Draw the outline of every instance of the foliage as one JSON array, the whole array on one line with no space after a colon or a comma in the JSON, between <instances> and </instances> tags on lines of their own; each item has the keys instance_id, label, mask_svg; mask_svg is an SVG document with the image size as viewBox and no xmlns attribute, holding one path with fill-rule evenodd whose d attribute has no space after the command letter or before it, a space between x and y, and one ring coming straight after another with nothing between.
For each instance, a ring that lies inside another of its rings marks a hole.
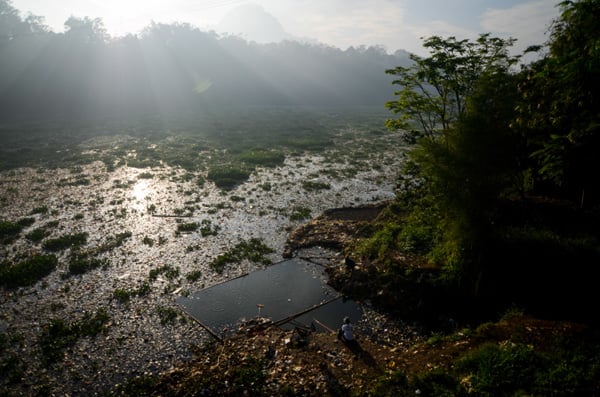
<instances>
[{"instance_id":1,"label":"foliage","mask_svg":"<svg viewBox=\"0 0 600 397\"><path fill-rule=\"evenodd\" d=\"M90 258L89 255L83 254L75 254L70 257L68 268L68 275L79 275L84 274L90 271L100 267L104 268L108 267L109 263L107 259Z\"/></svg>"},{"instance_id":2,"label":"foliage","mask_svg":"<svg viewBox=\"0 0 600 397\"><path fill-rule=\"evenodd\" d=\"M165 265L159 267L155 269L150 270L149 275L149 280L152 282L157 279L159 275L164 275L168 280L172 280L177 278L180 274L180 269L169 265Z\"/></svg>"},{"instance_id":3,"label":"foliage","mask_svg":"<svg viewBox=\"0 0 600 397\"><path fill-rule=\"evenodd\" d=\"M190 233L196 231L200 226L199 224L195 222L190 222L192 223L181 223L177 225L177 226L176 234L178 235L182 233Z\"/></svg>"},{"instance_id":4,"label":"foliage","mask_svg":"<svg viewBox=\"0 0 600 397\"><path fill-rule=\"evenodd\" d=\"M203 219L201 223L200 228L200 232L203 237L211 236L215 236L217 235L221 228L219 225L213 225L211 221L207 219Z\"/></svg>"},{"instance_id":5,"label":"foliage","mask_svg":"<svg viewBox=\"0 0 600 397\"><path fill-rule=\"evenodd\" d=\"M387 120L387 127L393 130L406 130L413 134L413 138L422 136L435 141L441 133L443 136L464 113L466 109L466 103L479 76L494 70L501 69L506 70L516 63L519 57L509 56L508 49L513 43L514 39L505 40L491 37L487 34L483 34L474 42L467 40L458 40L454 37L444 38L435 35L424 40L423 46L431 52L430 56L425 58L411 54L412 65L408 67L399 66L386 72L396 77L393 83L402 87L395 94L399 99L385 103L387 108L400 116L396 119Z\"/></svg>"},{"instance_id":6,"label":"foliage","mask_svg":"<svg viewBox=\"0 0 600 397\"><path fill-rule=\"evenodd\" d=\"M265 255L275 252L271 248L267 246L259 239L255 238L251 238L250 240L242 241L237 244L227 252L219 255L209 263L209 267L218 273L222 273L226 265L230 263L240 262L245 259L249 260L249 261L261 263L265 265L272 263Z\"/></svg>"},{"instance_id":7,"label":"foliage","mask_svg":"<svg viewBox=\"0 0 600 397\"><path fill-rule=\"evenodd\" d=\"M534 177L541 183L534 184L538 191L544 194L557 194L577 202L581 206L591 207L600 201L600 185L595 173L600 166L597 154L600 147L600 100L598 94L600 86L600 4L597 0L577 0L560 2L561 15L552 25L548 55L530 66L523 72L520 86L521 100L517 109L519 113L515 125L527 139L533 162Z\"/></svg>"},{"instance_id":8,"label":"foliage","mask_svg":"<svg viewBox=\"0 0 600 397\"><path fill-rule=\"evenodd\" d=\"M45 240L42 245L45 250L52 251L59 251L64 250L68 248L76 248L86 244L87 240L88 234L84 232L80 233L72 234L67 234L60 237Z\"/></svg>"},{"instance_id":9,"label":"foliage","mask_svg":"<svg viewBox=\"0 0 600 397\"><path fill-rule=\"evenodd\" d=\"M53 255L36 255L32 257L16 264L10 264L6 262L0 264L0 285L3 285L9 288L13 288L32 285L52 272L56 267L58 263L58 259Z\"/></svg>"},{"instance_id":10,"label":"foliage","mask_svg":"<svg viewBox=\"0 0 600 397\"><path fill-rule=\"evenodd\" d=\"M250 172L244 169L231 166L218 166L212 168L208 171L207 178L210 181L214 182L216 186L222 189L229 190L246 181L250 177Z\"/></svg>"},{"instance_id":11,"label":"foliage","mask_svg":"<svg viewBox=\"0 0 600 397\"><path fill-rule=\"evenodd\" d=\"M311 217L311 212L310 208L302 207L293 207L290 216L290 220L295 221L299 221L307 219Z\"/></svg>"},{"instance_id":12,"label":"foliage","mask_svg":"<svg viewBox=\"0 0 600 397\"><path fill-rule=\"evenodd\" d=\"M80 318L70 323L62 319L54 319L44 326L42 334L40 337L40 345L44 359L49 363L57 361L62 357L64 349L74 344L80 337L94 337L105 330L106 324L110 318L106 310L102 308L93 313L87 312Z\"/></svg>"},{"instance_id":13,"label":"foliage","mask_svg":"<svg viewBox=\"0 0 600 397\"><path fill-rule=\"evenodd\" d=\"M273 168L278 166L283 165L285 158L285 154L280 151L270 150L272 151L264 150L252 150L254 151L244 152L237 156L240 161L254 165L269 167Z\"/></svg>"},{"instance_id":14,"label":"foliage","mask_svg":"<svg viewBox=\"0 0 600 397\"><path fill-rule=\"evenodd\" d=\"M329 190L331 188L330 184L326 182L316 181L303 181L302 184L303 189L309 191Z\"/></svg>"}]
</instances>

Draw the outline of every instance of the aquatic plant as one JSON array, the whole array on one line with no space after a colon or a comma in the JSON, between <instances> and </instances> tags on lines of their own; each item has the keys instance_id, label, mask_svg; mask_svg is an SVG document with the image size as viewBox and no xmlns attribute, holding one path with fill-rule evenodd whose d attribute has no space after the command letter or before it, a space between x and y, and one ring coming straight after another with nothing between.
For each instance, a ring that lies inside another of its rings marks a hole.
<instances>
[{"instance_id":1,"label":"aquatic plant","mask_svg":"<svg viewBox=\"0 0 600 397\"><path fill-rule=\"evenodd\" d=\"M58 259L53 255L36 255L32 257L16 264L12 264L5 262L0 263L0 284L9 288L13 288L32 285L52 272L57 267Z\"/></svg>"},{"instance_id":2,"label":"aquatic plant","mask_svg":"<svg viewBox=\"0 0 600 397\"><path fill-rule=\"evenodd\" d=\"M83 232L84 233L67 234L57 238L49 239L43 242L43 248L46 250L55 252L56 251L60 251L68 248L79 247L86 244L88 235L87 233Z\"/></svg>"}]
</instances>

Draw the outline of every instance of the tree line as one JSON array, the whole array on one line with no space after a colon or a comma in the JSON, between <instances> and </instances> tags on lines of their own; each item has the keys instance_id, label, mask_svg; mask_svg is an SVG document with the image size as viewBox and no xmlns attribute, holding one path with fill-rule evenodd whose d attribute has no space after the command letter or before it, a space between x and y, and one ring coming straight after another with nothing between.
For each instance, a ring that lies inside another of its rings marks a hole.
<instances>
[{"instance_id":1,"label":"tree line","mask_svg":"<svg viewBox=\"0 0 600 397\"><path fill-rule=\"evenodd\" d=\"M233 36L220 36L213 32L206 32L186 23L161 24L153 22L139 34L113 38L108 35L100 18L70 17L65 23L65 33L55 33L44 25L42 16L24 16L6 0L0 0L0 115L4 118L60 118L133 117L150 114L187 115L209 109L241 104L262 105L381 105L390 98L389 91L390 78L383 73L388 68L409 62L407 54L401 51L389 55L382 47L353 47L343 50L334 47L289 41L261 45Z\"/></svg>"},{"instance_id":2,"label":"tree line","mask_svg":"<svg viewBox=\"0 0 600 397\"><path fill-rule=\"evenodd\" d=\"M447 278L458 284L459 290L483 302L517 303L554 313L582 314L582 302L597 298L592 273L600 257L600 242L597 231L600 205L600 156L600 1L596 0L561 1L560 16L552 23L547 46L527 49L540 52L540 59L525 66L518 66L520 56L510 56L509 49L515 40L495 38L483 33L477 40L435 37L425 38L424 45L430 55L426 57L412 56L413 65L388 69L399 89L387 106L396 116L386 123L415 146L399 183L401 187L396 205L403 209L400 227L386 225L385 239L395 238L395 247L424 255L433 263L441 265Z\"/></svg>"}]
</instances>

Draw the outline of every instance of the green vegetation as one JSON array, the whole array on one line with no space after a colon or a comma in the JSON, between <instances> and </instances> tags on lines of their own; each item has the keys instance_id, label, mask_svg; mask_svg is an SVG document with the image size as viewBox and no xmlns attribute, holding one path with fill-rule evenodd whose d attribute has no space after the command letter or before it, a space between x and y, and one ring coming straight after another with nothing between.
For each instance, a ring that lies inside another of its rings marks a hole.
<instances>
[{"instance_id":1,"label":"green vegetation","mask_svg":"<svg viewBox=\"0 0 600 397\"><path fill-rule=\"evenodd\" d=\"M70 323L62 319L54 319L45 325L39 342L45 362L51 363L60 360L63 355L64 350L75 343L80 337L95 337L106 329L106 324L110 317L105 309L101 308L92 313L87 311L81 318Z\"/></svg>"},{"instance_id":2,"label":"green vegetation","mask_svg":"<svg viewBox=\"0 0 600 397\"><path fill-rule=\"evenodd\" d=\"M251 173L250 171L238 167L230 166L216 166L208 170L207 179L210 181L214 182L216 186L222 189L229 190L246 181L249 177Z\"/></svg>"},{"instance_id":3,"label":"green vegetation","mask_svg":"<svg viewBox=\"0 0 600 397\"><path fill-rule=\"evenodd\" d=\"M52 272L56 267L58 263L58 259L53 255L37 255L16 264L11 264L7 261L0 263L0 284L9 288L13 288L32 285Z\"/></svg>"},{"instance_id":4,"label":"green vegetation","mask_svg":"<svg viewBox=\"0 0 600 397\"><path fill-rule=\"evenodd\" d=\"M23 218L15 222L4 220L0 221L0 244L8 244L14 241L18 237L21 232L23 228L30 226L35 222L35 218Z\"/></svg>"},{"instance_id":5,"label":"green vegetation","mask_svg":"<svg viewBox=\"0 0 600 397\"><path fill-rule=\"evenodd\" d=\"M69 234L64 235L60 237L46 240L42 244L43 248L49 251L60 251L64 250L68 248L77 248L86 245L88 234L84 232L83 233Z\"/></svg>"},{"instance_id":6,"label":"green vegetation","mask_svg":"<svg viewBox=\"0 0 600 397\"><path fill-rule=\"evenodd\" d=\"M407 302L418 303L411 294L420 296L434 318L436 311L448 311L454 316L469 318L491 316L515 303L536 314L586 320L592 315L577 303L598 300L597 290L591 281L594 264L600 261L600 241L593 225L599 223L600 183L595 174L598 164L600 112L599 92L597 40L600 25L594 16L600 9L599 3L594 0L561 3L561 15L553 26L547 55L518 71L514 68L520 57L510 55L509 48L514 42L482 35L475 41L433 36L423 42L430 55L426 57L412 55L413 65L389 70L399 88L396 99L386 104L397 116L386 124L413 146L398 184L400 188L396 201L354 248L360 254L385 264L384 273L371 278L387 286L380 303L399 304L405 311ZM417 279L406 267L415 263L427 267L427 278Z\"/></svg>"},{"instance_id":7,"label":"green vegetation","mask_svg":"<svg viewBox=\"0 0 600 397\"><path fill-rule=\"evenodd\" d=\"M101 268L105 269L110 265L107 259L90 258L87 254L78 253L71 256L68 267L68 276L79 275L84 274L88 272L97 268Z\"/></svg>"},{"instance_id":8,"label":"green vegetation","mask_svg":"<svg viewBox=\"0 0 600 397\"><path fill-rule=\"evenodd\" d=\"M200 230L201 234L203 237L212 236L216 236L220 230L221 229L219 225L213 225L211 221L207 219L203 219L201 223Z\"/></svg>"},{"instance_id":9,"label":"green vegetation","mask_svg":"<svg viewBox=\"0 0 600 397\"><path fill-rule=\"evenodd\" d=\"M45 228L41 227L35 229L28 233L25 237L29 240L35 243L39 243L40 242L50 234L50 232Z\"/></svg>"},{"instance_id":10,"label":"green vegetation","mask_svg":"<svg viewBox=\"0 0 600 397\"><path fill-rule=\"evenodd\" d=\"M197 230L200 226L199 224L195 222L190 222L192 223L181 223L177 225L176 235L177 234L178 235L182 233L191 233Z\"/></svg>"},{"instance_id":11,"label":"green vegetation","mask_svg":"<svg viewBox=\"0 0 600 397\"><path fill-rule=\"evenodd\" d=\"M275 150L270 151L268 150L252 150L242 153L237 156L238 160L244 163L251 164L255 166L260 166L273 168L284 164L285 156L283 152Z\"/></svg>"},{"instance_id":12,"label":"green vegetation","mask_svg":"<svg viewBox=\"0 0 600 397\"><path fill-rule=\"evenodd\" d=\"M159 306L158 308L157 306L157 313L159 317L161 325L166 325L174 323L180 316L180 314L178 310L168 307L163 307ZM181 318L183 322L184 317L181 317Z\"/></svg>"},{"instance_id":13,"label":"green vegetation","mask_svg":"<svg viewBox=\"0 0 600 397\"><path fill-rule=\"evenodd\" d=\"M165 265L149 271L149 278L150 282L155 281L159 275L163 275L169 280L173 280L179 277L180 273L180 269L169 265Z\"/></svg>"},{"instance_id":14,"label":"green vegetation","mask_svg":"<svg viewBox=\"0 0 600 397\"><path fill-rule=\"evenodd\" d=\"M303 189L308 191L312 191L327 190L331 189L331 187L329 183L317 181L303 181L302 184Z\"/></svg>"},{"instance_id":15,"label":"green vegetation","mask_svg":"<svg viewBox=\"0 0 600 397\"><path fill-rule=\"evenodd\" d=\"M186 279L190 282L194 282L198 280L202 277L202 271L200 270L196 270L191 272L186 275Z\"/></svg>"},{"instance_id":16,"label":"green vegetation","mask_svg":"<svg viewBox=\"0 0 600 397\"><path fill-rule=\"evenodd\" d=\"M213 270L221 274L227 264L239 262L245 259L254 262L261 263L268 266L271 262L265 255L275 252L263 243L260 239L253 238L247 241L242 241L236 245L227 252L218 256L212 261L210 262L209 267Z\"/></svg>"},{"instance_id":17,"label":"green vegetation","mask_svg":"<svg viewBox=\"0 0 600 397\"><path fill-rule=\"evenodd\" d=\"M302 207L293 207L290 216L290 220L295 221L300 221L311 218L311 212L310 208Z\"/></svg>"}]
</instances>

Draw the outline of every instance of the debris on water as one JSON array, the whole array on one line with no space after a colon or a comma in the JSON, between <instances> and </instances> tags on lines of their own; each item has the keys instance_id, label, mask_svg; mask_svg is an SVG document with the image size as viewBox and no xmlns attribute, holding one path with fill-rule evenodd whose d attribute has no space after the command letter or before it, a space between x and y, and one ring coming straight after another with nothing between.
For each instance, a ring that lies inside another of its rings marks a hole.
<instances>
[{"instance_id":1,"label":"debris on water","mask_svg":"<svg viewBox=\"0 0 600 397\"><path fill-rule=\"evenodd\" d=\"M110 171L100 162L80 166L77 170L24 168L0 172L0 181L4 194L0 206L2 219L15 220L31 217L33 221L12 244L0 247L0 255L8 261L18 261L34 253L44 252L42 242L24 237L35 231L47 239L85 232L89 238L81 248L72 247L55 253L59 263L56 270L35 284L10 290L0 287L0 332L6 335L18 335L20 341L37 341L52 322L60 319L67 326L86 320L85 313L94 313L102 307L109 319L98 336L78 338L62 351L53 366L46 366L36 343L14 342L5 346L6 353L18 355L25 364L27 382L23 383L21 393L29 394L31 384L46 384L48 393L78 394L84 384L87 393L100 394L115 384L124 383L131 374L157 373L193 356L190 345L201 345L210 339L210 335L181 312L174 303L176 296L217 284L264 267L245 259L225 268L223 273L214 272L208 264L240 242L256 238L275 251L267 257L272 262L281 261L288 230L305 221L291 219L290 208L308 208L313 215L328 209L389 200L394 197L393 169L402 159L393 154L387 164L381 168L362 171L352 178L341 180L328 179L331 189L310 191L297 188L310 175L322 174L321 183L327 180L323 170L337 167L318 156L299 156L287 158L283 167L258 169L246 182L226 194L210 183L200 187L188 171L163 165L146 169L122 166ZM75 251L105 263L78 275L70 273L69 265ZM331 251L314 249L305 254L316 263L326 264ZM76 184L78 174L85 175L85 188ZM199 227L183 236L177 229L194 228L194 222ZM228 196L245 198L244 202L230 201ZM161 214L177 215L173 217L150 216ZM259 188L268 182L269 190ZM149 275L158 270L157 278ZM71 376L63 376L67 368Z\"/></svg>"}]
</instances>

